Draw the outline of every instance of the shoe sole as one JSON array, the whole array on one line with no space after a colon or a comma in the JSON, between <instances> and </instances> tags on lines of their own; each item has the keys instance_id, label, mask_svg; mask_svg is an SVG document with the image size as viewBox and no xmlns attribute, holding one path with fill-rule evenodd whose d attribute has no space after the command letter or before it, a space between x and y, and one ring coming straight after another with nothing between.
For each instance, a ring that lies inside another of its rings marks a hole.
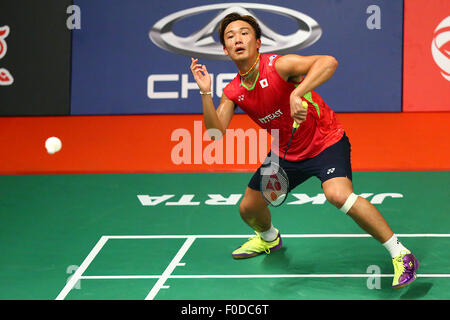
<instances>
[{"instance_id":1,"label":"shoe sole","mask_svg":"<svg viewBox=\"0 0 450 320\"><path fill-rule=\"evenodd\" d=\"M244 254L232 255L233 258L238 260L239 259L244 259L254 257L263 253L264 253L263 251L262 253L246 254Z\"/></svg>"},{"instance_id":2,"label":"shoe sole","mask_svg":"<svg viewBox=\"0 0 450 320\"><path fill-rule=\"evenodd\" d=\"M414 278L413 278L407 282L400 285L394 286L391 287L395 290L396 290L400 289L410 284L416 280L417 278L416 272L419 268L420 264L418 260L414 257L416 268L414 272Z\"/></svg>"}]
</instances>

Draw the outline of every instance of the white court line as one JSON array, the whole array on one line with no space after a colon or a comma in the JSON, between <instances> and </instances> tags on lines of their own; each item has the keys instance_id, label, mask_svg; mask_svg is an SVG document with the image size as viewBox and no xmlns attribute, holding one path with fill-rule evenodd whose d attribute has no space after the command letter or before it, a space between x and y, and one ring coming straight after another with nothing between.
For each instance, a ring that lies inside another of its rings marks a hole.
<instances>
[{"instance_id":1,"label":"white court line","mask_svg":"<svg viewBox=\"0 0 450 320\"><path fill-rule=\"evenodd\" d=\"M254 234L249 234L245 235L134 235L126 236L128 235L116 236L111 235L105 236L109 239L184 239L192 237L199 239L205 239L238 238L246 238L256 235ZM373 237L368 234L286 234L282 235L283 238L358 238ZM424 233L420 234L395 234L399 237L450 237L450 234L441 234Z\"/></svg>"},{"instance_id":2,"label":"white court line","mask_svg":"<svg viewBox=\"0 0 450 320\"><path fill-rule=\"evenodd\" d=\"M119 279L157 279L161 278L161 275L131 275L125 276L119 275L117 276L81 276L80 279L89 279L100 280Z\"/></svg>"},{"instance_id":3,"label":"white court line","mask_svg":"<svg viewBox=\"0 0 450 320\"><path fill-rule=\"evenodd\" d=\"M187 279L220 278L218 279L225 278L223 279L230 278L346 278L351 277L355 278L374 277L393 277L395 274L374 274L368 273L366 274L282 274L250 275L174 275L169 278L178 279ZM450 279L450 274L417 274L417 277L449 277Z\"/></svg>"},{"instance_id":4,"label":"white court line","mask_svg":"<svg viewBox=\"0 0 450 320\"><path fill-rule=\"evenodd\" d=\"M374 274L347 275L343 274L337 275L300 274L296 275L203 275L171 275L174 269L178 266L184 265L179 262L196 239L243 238L254 236L254 234L247 235L140 235L120 236L108 235L102 236L78 269L76 271L56 298L56 300L63 300L80 279L159 279L148 295L146 299L153 299L161 288L167 288L163 285L168 278L190 278L194 279L207 278L273 278L278 277L291 278L295 277L299 278L330 277L374 277ZM110 239L187 239L182 247L166 269L162 275L146 275L124 276L83 276L84 272L105 244ZM369 234L284 234L283 238L360 238L371 237ZM396 234L399 238L404 237L450 237L450 234L420 233L422 234ZM424 274L417 277L450 277L450 274ZM381 277L391 277L394 275L378 275Z\"/></svg>"},{"instance_id":5,"label":"white court line","mask_svg":"<svg viewBox=\"0 0 450 320\"><path fill-rule=\"evenodd\" d=\"M346 278L389 277L393 277L393 274L374 274L368 273L366 274L265 274L259 275L255 274L239 275L171 275L165 278L170 279L230 279L253 278ZM154 275L134 275L132 276L121 275L117 276L84 276L80 279L98 279L102 280L107 279L153 279L162 278L162 276ZM450 278L450 274L417 274L417 277L430 278Z\"/></svg>"},{"instance_id":6,"label":"white court line","mask_svg":"<svg viewBox=\"0 0 450 320\"><path fill-rule=\"evenodd\" d=\"M175 268L179 265L181 260L194 241L195 241L196 237L190 235L186 240L178 252L172 260L161 276L148 294L145 300L153 300L156 295L157 295L161 288L166 287L164 285L166 281L170 276Z\"/></svg>"},{"instance_id":7,"label":"white court line","mask_svg":"<svg viewBox=\"0 0 450 320\"><path fill-rule=\"evenodd\" d=\"M107 241L109 239L103 235L88 255L80 266L75 272L62 290L56 298L56 300L64 300L67 295L78 281L81 277L84 272Z\"/></svg>"}]
</instances>

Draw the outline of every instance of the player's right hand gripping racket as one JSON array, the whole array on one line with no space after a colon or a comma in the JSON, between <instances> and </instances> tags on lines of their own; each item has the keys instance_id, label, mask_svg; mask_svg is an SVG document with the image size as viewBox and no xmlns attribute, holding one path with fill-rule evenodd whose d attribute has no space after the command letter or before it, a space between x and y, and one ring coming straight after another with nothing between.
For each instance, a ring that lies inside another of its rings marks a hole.
<instances>
[{"instance_id":1,"label":"player's right hand gripping racket","mask_svg":"<svg viewBox=\"0 0 450 320\"><path fill-rule=\"evenodd\" d=\"M287 175L285 171L278 163L272 161L267 164L262 165L261 169L260 190L263 197L267 203L275 207L282 205L286 199L289 191L289 180ZM295 120L293 123L292 133L287 146L283 158L283 162L288 151L291 142L295 132L298 129L299 125ZM302 101L302 105L305 109L308 108L308 104L304 101Z\"/></svg>"}]
</instances>

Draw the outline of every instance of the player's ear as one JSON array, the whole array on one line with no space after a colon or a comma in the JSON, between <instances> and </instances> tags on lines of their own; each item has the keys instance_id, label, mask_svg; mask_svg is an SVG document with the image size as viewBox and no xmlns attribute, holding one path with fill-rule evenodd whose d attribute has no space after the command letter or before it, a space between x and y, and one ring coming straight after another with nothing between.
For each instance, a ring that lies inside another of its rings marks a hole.
<instances>
[{"instance_id":1,"label":"player's ear","mask_svg":"<svg viewBox=\"0 0 450 320\"><path fill-rule=\"evenodd\" d=\"M226 47L224 46L223 45L223 50L226 56L230 55L229 54L229 53Z\"/></svg>"},{"instance_id":2,"label":"player's ear","mask_svg":"<svg viewBox=\"0 0 450 320\"><path fill-rule=\"evenodd\" d=\"M258 50L261 48L261 39L257 39L256 41L257 45L258 46L256 46Z\"/></svg>"}]
</instances>

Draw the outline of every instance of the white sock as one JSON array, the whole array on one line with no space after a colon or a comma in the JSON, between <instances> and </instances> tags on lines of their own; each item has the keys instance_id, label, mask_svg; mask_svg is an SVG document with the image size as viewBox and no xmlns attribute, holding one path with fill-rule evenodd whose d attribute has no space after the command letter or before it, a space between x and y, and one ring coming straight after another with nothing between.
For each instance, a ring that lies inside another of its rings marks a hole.
<instances>
[{"instance_id":1,"label":"white sock","mask_svg":"<svg viewBox=\"0 0 450 320\"><path fill-rule=\"evenodd\" d=\"M382 244L388 250L391 255L392 259L393 258L401 254L408 253L410 253L410 251L402 245L400 241L397 238L395 234L389 239L389 240Z\"/></svg>"},{"instance_id":2,"label":"white sock","mask_svg":"<svg viewBox=\"0 0 450 320\"><path fill-rule=\"evenodd\" d=\"M258 232L262 239L268 242L271 242L275 240L277 236L279 231L271 224L271 226L269 229L269 230L262 232Z\"/></svg>"}]
</instances>

